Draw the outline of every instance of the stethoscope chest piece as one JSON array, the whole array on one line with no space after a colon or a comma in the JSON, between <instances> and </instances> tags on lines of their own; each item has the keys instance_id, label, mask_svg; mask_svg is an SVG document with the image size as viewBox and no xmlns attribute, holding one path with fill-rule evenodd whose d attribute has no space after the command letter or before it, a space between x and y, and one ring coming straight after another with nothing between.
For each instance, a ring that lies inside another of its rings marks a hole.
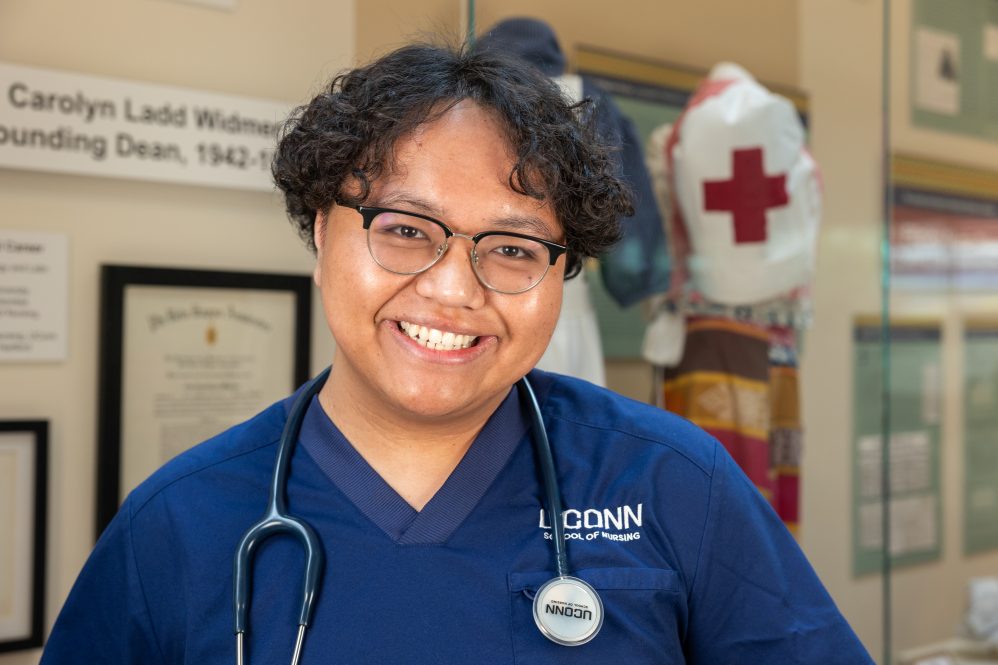
<instances>
[{"instance_id":1,"label":"stethoscope chest piece","mask_svg":"<svg viewBox=\"0 0 998 665\"><path fill-rule=\"evenodd\" d=\"M538 589L533 599L533 614L535 622L542 634L555 643L566 646L578 646L586 643L594 638L602 626L604 613L601 599L593 587L579 578L568 576L560 576L549 580Z\"/></svg>"}]
</instances>

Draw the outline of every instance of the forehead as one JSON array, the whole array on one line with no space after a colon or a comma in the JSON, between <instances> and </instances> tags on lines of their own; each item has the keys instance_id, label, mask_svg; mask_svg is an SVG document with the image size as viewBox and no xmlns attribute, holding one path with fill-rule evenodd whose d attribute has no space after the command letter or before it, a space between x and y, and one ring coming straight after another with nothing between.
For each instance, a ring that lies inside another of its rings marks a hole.
<instances>
[{"instance_id":1,"label":"forehead","mask_svg":"<svg viewBox=\"0 0 998 665\"><path fill-rule=\"evenodd\" d=\"M508 180L509 172L514 168L515 152L508 134L495 111L485 108L469 99L456 102L441 103L412 131L400 137L393 148L391 162L386 170L390 175L404 176L406 167L415 162L425 167L427 161L447 157L449 162L478 166L490 165L504 170L503 179Z\"/></svg>"},{"instance_id":2,"label":"forehead","mask_svg":"<svg viewBox=\"0 0 998 665\"><path fill-rule=\"evenodd\" d=\"M541 218L550 231L559 236L560 227L550 204L550 197L541 200L522 194L510 185L517 159L509 135L495 113L471 101L465 100L446 108L399 140L395 146L391 166L372 185L368 202L375 205L417 208L419 212L440 217L445 221L475 222L530 215Z\"/></svg>"}]
</instances>

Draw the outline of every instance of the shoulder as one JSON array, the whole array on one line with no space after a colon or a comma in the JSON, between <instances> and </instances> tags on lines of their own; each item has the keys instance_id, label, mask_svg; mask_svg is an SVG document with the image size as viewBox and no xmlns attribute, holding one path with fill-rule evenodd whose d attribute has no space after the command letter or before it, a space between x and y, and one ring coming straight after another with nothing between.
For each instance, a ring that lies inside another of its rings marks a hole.
<instances>
[{"instance_id":1,"label":"shoulder","mask_svg":"<svg viewBox=\"0 0 998 665\"><path fill-rule=\"evenodd\" d=\"M545 420L550 423L556 422L575 431L577 441L590 441L619 446L628 446L638 453L678 456L708 476L712 475L716 462L718 443L713 437L689 421L662 409L625 397L614 392L579 379L534 369L528 378L535 387Z\"/></svg>"},{"instance_id":2,"label":"shoulder","mask_svg":"<svg viewBox=\"0 0 998 665\"><path fill-rule=\"evenodd\" d=\"M151 500L184 479L199 475L217 467L236 464L243 458L262 449L276 445L280 438L286 416L284 401L272 405L251 418L189 449L168 462L132 491L128 498L132 512L138 512Z\"/></svg>"}]
</instances>

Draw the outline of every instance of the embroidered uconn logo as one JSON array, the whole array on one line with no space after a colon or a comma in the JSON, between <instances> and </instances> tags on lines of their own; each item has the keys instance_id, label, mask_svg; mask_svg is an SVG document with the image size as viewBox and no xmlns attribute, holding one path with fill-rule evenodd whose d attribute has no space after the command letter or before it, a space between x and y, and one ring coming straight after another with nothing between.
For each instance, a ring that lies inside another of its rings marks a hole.
<instances>
[{"instance_id":1,"label":"embroidered uconn logo","mask_svg":"<svg viewBox=\"0 0 998 665\"><path fill-rule=\"evenodd\" d=\"M598 538L620 542L639 540L641 536L640 528L643 521L643 504L639 503L634 506L626 505L609 508L570 509L563 511L563 524L565 531L565 540L594 540ZM540 509L538 527L545 530L544 539L551 539L549 518L544 509Z\"/></svg>"}]
</instances>

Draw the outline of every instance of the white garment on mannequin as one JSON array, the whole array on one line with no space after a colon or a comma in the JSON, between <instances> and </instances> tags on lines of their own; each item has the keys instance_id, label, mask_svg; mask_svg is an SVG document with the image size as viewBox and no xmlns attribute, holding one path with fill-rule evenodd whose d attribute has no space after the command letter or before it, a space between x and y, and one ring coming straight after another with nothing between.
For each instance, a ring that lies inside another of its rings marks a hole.
<instances>
[{"instance_id":1,"label":"white garment on mannequin","mask_svg":"<svg viewBox=\"0 0 998 665\"><path fill-rule=\"evenodd\" d=\"M591 301L584 268L578 276L565 282L561 314L549 346L536 366L541 369L580 378L601 386L606 386L605 371L600 335L595 310ZM567 74L553 78L572 102L582 99L582 79L578 75Z\"/></svg>"},{"instance_id":2,"label":"white garment on mannequin","mask_svg":"<svg viewBox=\"0 0 998 665\"><path fill-rule=\"evenodd\" d=\"M566 281L564 285L562 309L549 346L536 366L540 369L577 377L605 387L605 370L600 335L595 312L589 296L588 286L584 269L579 276Z\"/></svg>"}]
</instances>

